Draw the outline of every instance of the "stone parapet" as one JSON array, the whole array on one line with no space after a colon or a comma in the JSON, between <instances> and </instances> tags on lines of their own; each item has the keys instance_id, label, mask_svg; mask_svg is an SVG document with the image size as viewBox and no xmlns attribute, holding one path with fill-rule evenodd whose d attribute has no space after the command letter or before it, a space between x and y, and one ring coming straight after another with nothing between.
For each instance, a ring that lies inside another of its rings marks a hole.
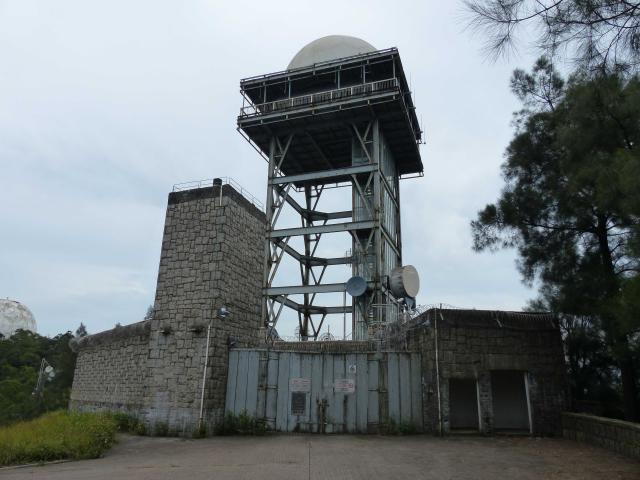
<instances>
[{"instance_id":1,"label":"stone parapet","mask_svg":"<svg viewBox=\"0 0 640 480\"><path fill-rule=\"evenodd\" d=\"M640 424L585 414L564 412L562 416L562 431L565 438L579 441L603 447L621 454L640 460Z\"/></svg>"}]
</instances>

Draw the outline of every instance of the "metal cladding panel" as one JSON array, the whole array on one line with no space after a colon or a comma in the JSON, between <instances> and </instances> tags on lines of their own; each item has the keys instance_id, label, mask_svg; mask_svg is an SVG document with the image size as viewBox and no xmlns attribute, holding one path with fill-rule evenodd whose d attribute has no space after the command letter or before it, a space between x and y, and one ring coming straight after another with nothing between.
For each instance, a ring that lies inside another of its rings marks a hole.
<instances>
[{"instance_id":1,"label":"metal cladding panel","mask_svg":"<svg viewBox=\"0 0 640 480\"><path fill-rule=\"evenodd\" d=\"M344 406L345 410L344 414L345 420L345 431L349 432L353 432L357 431L356 427L357 409L359 406L357 402L357 396L355 392L352 394L345 394L345 399ZM357 375L357 355L355 354L345 355L345 377L343 378L356 380L356 392L358 392Z\"/></svg>"},{"instance_id":2,"label":"metal cladding panel","mask_svg":"<svg viewBox=\"0 0 640 480\"><path fill-rule=\"evenodd\" d=\"M234 351L230 351L229 356L229 363L227 379L226 402L226 410L229 411L234 412L235 400L236 395L237 375L237 371L238 361L239 355L243 352Z\"/></svg>"},{"instance_id":3,"label":"metal cladding panel","mask_svg":"<svg viewBox=\"0 0 640 480\"><path fill-rule=\"evenodd\" d=\"M237 371L237 376L238 380L236 384L236 395L234 409L234 414L241 414L246 408L247 389L248 381L248 368L249 352L245 351L241 351L239 357Z\"/></svg>"},{"instance_id":4,"label":"metal cladding panel","mask_svg":"<svg viewBox=\"0 0 640 480\"><path fill-rule=\"evenodd\" d=\"M265 419L267 428L275 430L276 426L277 400L278 392L279 355L276 352L268 352L267 373L266 402Z\"/></svg>"},{"instance_id":5,"label":"metal cladding panel","mask_svg":"<svg viewBox=\"0 0 640 480\"><path fill-rule=\"evenodd\" d=\"M422 430L422 390L421 355L402 352L341 354L337 353L271 352L255 350L231 350L229 357L229 368L226 411L239 414L245 411L252 417L265 420L267 427L272 430L284 431L368 433L378 431L381 426L391 420L397 424L412 424ZM304 414L294 415L291 407L292 379L308 381L307 386L298 391L305 396ZM355 380L355 389L350 392L338 383L345 380ZM321 414L319 404L323 399L326 403L325 427L321 426Z\"/></svg>"},{"instance_id":6,"label":"metal cladding panel","mask_svg":"<svg viewBox=\"0 0 640 480\"><path fill-rule=\"evenodd\" d=\"M268 375L268 353L264 351L257 352L259 357L258 361L257 378L257 397L255 418L261 418L266 416L266 411L267 393L268 387L267 383Z\"/></svg>"},{"instance_id":7,"label":"metal cladding panel","mask_svg":"<svg viewBox=\"0 0 640 480\"><path fill-rule=\"evenodd\" d=\"M368 366L367 353L357 354L356 368L357 366L356 377L356 398L357 404L356 417L356 430L361 433L366 433L368 430L368 416L369 400L368 395L369 391L368 378Z\"/></svg>"},{"instance_id":8,"label":"metal cladding panel","mask_svg":"<svg viewBox=\"0 0 640 480\"><path fill-rule=\"evenodd\" d=\"M279 353L278 370L277 395L276 426L276 430L281 431L287 431L288 425L289 403L289 371L290 353Z\"/></svg>"},{"instance_id":9,"label":"metal cladding panel","mask_svg":"<svg viewBox=\"0 0 640 480\"><path fill-rule=\"evenodd\" d=\"M291 409L291 392L289 388L287 403L288 412L287 419L287 431L297 431L301 428L299 424L305 420L304 416L294 415ZM287 384L289 385L290 380L300 378L301 368L301 355L296 353L291 353L289 363L289 374Z\"/></svg>"},{"instance_id":10,"label":"metal cladding panel","mask_svg":"<svg viewBox=\"0 0 640 480\"><path fill-rule=\"evenodd\" d=\"M401 419L400 414L400 389L399 384L400 380L398 354L394 353L388 353L387 366L387 381L388 403L388 413L389 419L394 421L396 423L400 423Z\"/></svg>"},{"instance_id":11,"label":"metal cladding panel","mask_svg":"<svg viewBox=\"0 0 640 480\"><path fill-rule=\"evenodd\" d=\"M325 393L328 404L326 410L327 419L326 420L326 432L331 433L335 432L333 424L329 421L331 416L330 406L333 402L333 397L334 361L333 356L329 355L322 355L322 362L323 366L322 377L323 393Z\"/></svg>"},{"instance_id":12,"label":"metal cladding panel","mask_svg":"<svg viewBox=\"0 0 640 480\"><path fill-rule=\"evenodd\" d=\"M246 394L245 409L248 415L252 417L257 417L258 391L260 367L260 353L255 351L248 352L247 371L247 383Z\"/></svg>"},{"instance_id":13,"label":"metal cladding panel","mask_svg":"<svg viewBox=\"0 0 640 480\"><path fill-rule=\"evenodd\" d=\"M406 424L411 422L411 386L410 363L410 356L405 354L399 354L399 379L400 401L400 416L401 422Z\"/></svg>"},{"instance_id":14,"label":"metal cladding panel","mask_svg":"<svg viewBox=\"0 0 640 480\"><path fill-rule=\"evenodd\" d=\"M421 358L420 354L412 353L410 355L411 369L411 420L414 425L418 426L420 430L422 430L423 420L422 386L422 377Z\"/></svg>"},{"instance_id":15,"label":"metal cladding panel","mask_svg":"<svg viewBox=\"0 0 640 480\"><path fill-rule=\"evenodd\" d=\"M332 402L330 400L329 412L329 422L333 424L333 428L334 432L341 432L345 431L345 412L346 394L339 392L335 392L335 388L333 388ZM333 383L337 379L345 379L345 356L340 354L333 356Z\"/></svg>"},{"instance_id":16,"label":"metal cladding panel","mask_svg":"<svg viewBox=\"0 0 640 480\"><path fill-rule=\"evenodd\" d=\"M300 417L300 428L304 431L313 431L313 427L317 422L317 417L312 417L312 407L315 402L313 398L313 385L310 386L310 391L306 393L306 399L305 415ZM314 355L303 354L301 358L300 378L309 379L311 384Z\"/></svg>"},{"instance_id":17,"label":"metal cladding panel","mask_svg":"<svg viewBox=\"0 0 640 480\"><path fill-rule=\"evenodd\" d=\"M321 430L319 411L319 402L325 398L323 386L323 356L319 354L315 354L310 357L312 362L311 369L311 382L310 409L311 432L320 432Z\"/></svg>"},{"instance_id":18,"label":"metal cladding panel","mask_svg":"<svg viewBox=\"0 0 640 480\"><path fill-rule=\"evenodd\" d=\"M368 393L368 404L367 417L368 429L372 428L373 429L377 428L379 421L379 369L380 363L376 360L369 360L368 363L367 379Z\"/></svg>"}]
</instances>

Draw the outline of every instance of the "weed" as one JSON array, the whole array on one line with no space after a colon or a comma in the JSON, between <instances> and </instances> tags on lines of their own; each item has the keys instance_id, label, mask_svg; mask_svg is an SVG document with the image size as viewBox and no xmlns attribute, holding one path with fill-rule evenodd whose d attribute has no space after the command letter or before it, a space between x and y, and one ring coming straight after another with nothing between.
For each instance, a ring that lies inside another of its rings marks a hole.
<instances>
[{"instance_id":1,"label":"weed","mask_svg":"<svg viewBox=\"0 0 640 480\"><path fill-rule=\"evenodd\" d=\"M98 457L115 442L115 435L118 428L117 423L111 415L103 413L83 413L60 411L55 411L44 415L34 420L16 423L0 429L0 465L41 462L63 459L81 459Z\"/></svg>"},{"instance_id":2,"label":"weed","mask_svg":"<svg viewBox=\"0 0 640 480\"><path fill-rule=\"evenodd\" d=\"M156 436L161 437L165 437L168 435L169 431L168 424L165 422L159 421L155 423L153 431L153 435Z\"/></svg>"}]
</instances>

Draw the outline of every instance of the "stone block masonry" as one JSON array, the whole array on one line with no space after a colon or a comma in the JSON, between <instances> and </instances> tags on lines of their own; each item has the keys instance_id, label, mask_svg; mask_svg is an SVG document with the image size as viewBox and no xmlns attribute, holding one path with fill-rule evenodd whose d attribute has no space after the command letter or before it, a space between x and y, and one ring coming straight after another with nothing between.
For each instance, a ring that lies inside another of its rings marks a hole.
<instances>
[{"instance_id":1,"label":"stone block masonry","mask_svg":"<svg viewBox=\"0 0 640 480\"><path fill-rule=\"evenodd\" d=\"M88 337L79 344L79 354L72 395L71 408L87 410L107 409L128 411L142 419L151 431L160 425L166 425L171 434L190 435L198 425L208 325L212 324L204 405L206 425L211 429L223 414L228 360L228 345L249 346L257 344L259 335L265 215L230 186L226 185L170 193L168 202L154 306L154 317L144 324L145 335L115 336L117 329ZM224 320L216 318L216 310L224 305L233 313ZM135 366L127 377L126 372L132 362Z\"/></svg>"},{"instance_id":2,"label":"stone block masonry","mask_svg":"<svg viewBox=\"0 0 640 480\"><path fill-rule=\"evenodd\" d=\"M562 420L563 437L600 446L624 455L640 460L640 424L585 414L571 413L563 413Z\"/></svg>"},{"instance_id":3,"label":"stone block masonry","mask_svg":"<svg viewBox=\"0 0 640 480\"><path fill-rule=\"evenodd\" d=\"M452 432L450 386L452 380L471 380L476 387L475 401L478 407L469 406L479 418L476 430L482 433L494 433L498 428L494 424L498 409L505 409L494 398L494 374L502 372L511 372L513 377L521 383L523 409L528 410L527 428L533 435L561 435L561 412L566 408L567 382L562 342L559 329L553 316L549 314L474 310L431 309L415 320L415 327L410 331L409 346L422 353L424 390L424 415L426 431L447 433ZM507 393L509 406L517 409L517 402L512 393Z\"/></svg>"},{"instance_id":4,"label":"stone block masonry","mask_svg":"<svg viewBox=\"0 0 640 480\"><path fill-rule=\"evenodd\" d=\"M82 411L93 411L100 410L119 411L137 416L143 407L144 399L147 389L148 361L150 322L144 321L82 338L77 343L78 354L70 402L70 409Z\"/></svg>"}]
</instances>

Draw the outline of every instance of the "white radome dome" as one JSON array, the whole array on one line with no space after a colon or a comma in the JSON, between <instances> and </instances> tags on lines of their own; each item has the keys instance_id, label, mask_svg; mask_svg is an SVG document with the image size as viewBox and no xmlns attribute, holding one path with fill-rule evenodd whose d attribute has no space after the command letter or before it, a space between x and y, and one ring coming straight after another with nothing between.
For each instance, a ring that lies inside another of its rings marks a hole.
<instances>
[{"instance_id":1,"label":"white radome dome","mask_svg":"<svg viewBox=\"0 0 640 480\"><path fill-rule=\"evenodd\" d=\"M376 51L375 47L363 40L355 37L340 35L330 35L318 39L311 42L302 48L292 59L287 68L289 70L300 68L327 61Z\"/></svg>"},{"instance_id":2,"label":"white radome dome","mask_svg":"<svg viewBox=\"0 0 640 480\"><path fill-rule=\"evenodd\" d=\"M8 299L0 299L0 334L7 338L14 334L18 329L29 330L36 333L36 322L33 313L24 305L16 301Z\"/></svg>"}]
</instances>

